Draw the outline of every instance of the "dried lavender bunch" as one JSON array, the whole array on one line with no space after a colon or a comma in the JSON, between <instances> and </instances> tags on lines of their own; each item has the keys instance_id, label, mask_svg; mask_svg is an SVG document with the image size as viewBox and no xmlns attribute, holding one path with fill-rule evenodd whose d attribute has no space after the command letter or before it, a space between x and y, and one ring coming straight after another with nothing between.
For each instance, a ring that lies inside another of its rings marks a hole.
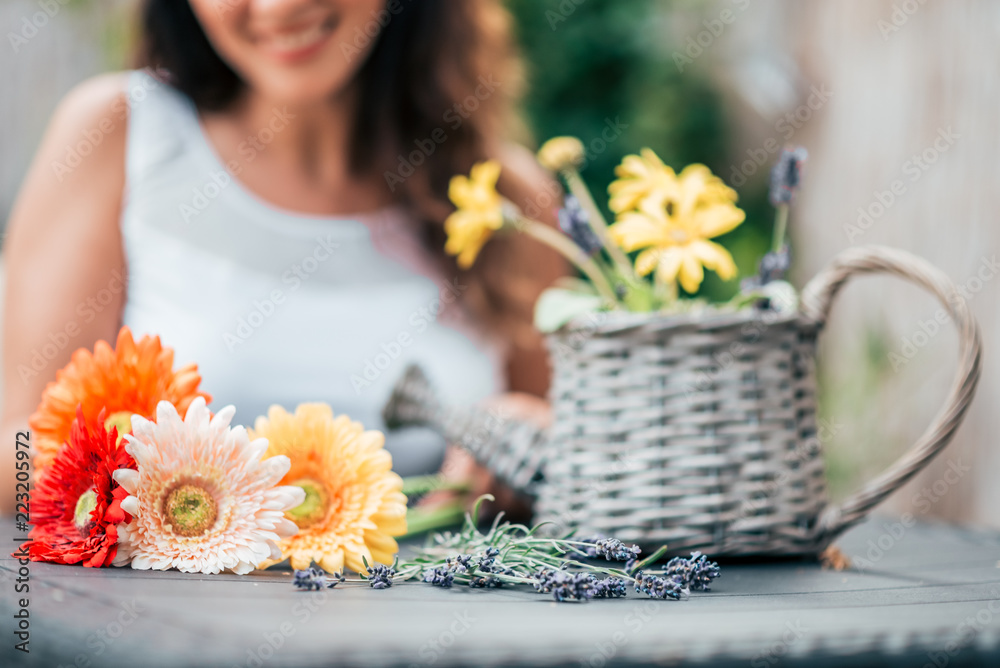
<instances>
[{"instance_id":1,"label":"dried lavender bunch","mask_svg":"<svg viewBox=\"0 0 1000 668\"><path fill-rule=\"evenodd\" d=\"M652 598L681 600L689 598L690 589L677 577L661 577L640 571L635 574L634 583L635 591L646 594Z\"/></svg>"},{"instance_id":2,"label":"dried lavender bunch","mask_svg":"<svg viewBox=\"0 0 1000 668\"><path fill-rule=\"evenodd\" d=\"M558 217L560 228L568 236L588 255L594 256L603 248L603 244L589 223L588 213L582 206L579 200L573 195L567 195L564 199L564 207L558 211Z\"/></svg>"},{"instance_id":3,"label":"dried lavender bunch","mask_svg":"<svg viewBox=\"0 0 1000 668\"><path fill-rule=\"evenodd\" d=\"M690 586L685 578L647 569L665 554L665 547L638 561L639 548L616 539L597 536L580 539L572 537L554 538L536 536L537 529L502 521L502 516L498 516L488 531L480 531L476 522L479 505L485 496L468 515L460 531L435 534L413 558L397 565L398 578L417 579L433 586L448 588L461 585L477 588L528 585L560 602L582 602L594 599L620 598L626 594L630 582L638 592L660 599L685 599L693 585L706 585L717 576L714 565L693 554L689 571ZM625 567L596 564L590 559L607 559L625 563Z\"/></svg>"},{"instance_id":4,"label":"dried lavender bunch","mask_svg":"<svg viewBox=\"0 0 1000 668\"><path fill-rule=\"evenodd\" d=\"M321 568L313 566L303 570L294 570L293 584L296 588L308 590L313 589L317 590L325 588L332 588L346 580L342 573L334 573L328 576Z\"/></svg>"},{"instance_id":5,"label":"dried lavender bunch","mask_svg":"<svg viewBox=\"0 0 1000 668\"><path fill-rule=\"evenodd\" d=\"M691 558L675 557L666 563L665 572L668 577L677 578L692 590L709 591L709 586L714 579L720 577L720 569L717 563L709 561L706 556L697 551L691 553Z\"/></svg>"}]
</instances>

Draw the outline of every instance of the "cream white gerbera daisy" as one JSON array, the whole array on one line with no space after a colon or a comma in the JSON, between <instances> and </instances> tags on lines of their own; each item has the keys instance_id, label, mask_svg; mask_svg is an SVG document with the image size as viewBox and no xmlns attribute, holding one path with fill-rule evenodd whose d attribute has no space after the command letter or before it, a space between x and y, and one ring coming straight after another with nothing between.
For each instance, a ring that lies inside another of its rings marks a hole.
<instances>
[{"instance_id":1,"label":"cream white gerbera daisy","mask_svg":"<svg viewBox=\"0 0 1000 668\"><path fill-rule=\"evenodd\" d=\"M217 573L227 570L243 575L265 561L280 558L278 541L296 534L296 524L284 518L284 512L301 504L306 499L302 488L277 485L290 468L290 459L284 455L262 459L269 445L265 438L250 440L244 427L229 428L236 409L229 405L212 417L202 397L193 400L183 421L173 405L163 400L157 406L155 423L136 415L132 417L132 434L127 436L125 448L135 459L139 470L119 469L113 476L130 495L121 504L135 519L120 528L119 563L130 559L132 568L162 570L173 568L186 572Z\"/></svg>"}]
</instances>

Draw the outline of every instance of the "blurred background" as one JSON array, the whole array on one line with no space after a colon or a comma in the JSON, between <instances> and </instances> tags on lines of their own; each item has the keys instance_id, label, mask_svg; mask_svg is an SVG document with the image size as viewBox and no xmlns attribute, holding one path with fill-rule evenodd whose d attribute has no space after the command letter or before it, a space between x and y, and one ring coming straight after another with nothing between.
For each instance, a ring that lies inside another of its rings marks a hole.
<instances>
[{"instance_id":1,"label":"blurred background","mask_svg":"<svg viewBox=\"0 0 1000 668\"><path fill-rule=\"evenodd\" d=\"M745 274L752 274L769 241L773 213L767 201L767 172L782 144L801 144L809 150L805 187L792 212L793 280L800 288L842 249L862 244L883 244L912 251L944 270L964 291L984 331L986 359L977 398L956 440L935 463L887 504L887 511L1000 528L1000 449L995 443L1000 426L1000 363L993 352L1000 337L998 210L1000 206L1000 2L981 0L508 0L526 61L530 90L522 109L531 144L562 133L579 136L590 149L586 178L600 192L623 155L649 145L674 167L703 161L738 191L749 221L724 239ZM956 362L957 336L945 325L930 333L937 306L929 296L894 279L869 278L848 287L840 297L823 340L820 376L822 422L833 497L842 497L887 466L920 435L946 394ZM133 0L2 0L0 18L5 43L0 49L0 218L4 221L56 102L77 82L100 72L128 67L134 4ZM727 298L738 286L707 280L704 289L712 297Z\"/></svg>"}]
</instances>

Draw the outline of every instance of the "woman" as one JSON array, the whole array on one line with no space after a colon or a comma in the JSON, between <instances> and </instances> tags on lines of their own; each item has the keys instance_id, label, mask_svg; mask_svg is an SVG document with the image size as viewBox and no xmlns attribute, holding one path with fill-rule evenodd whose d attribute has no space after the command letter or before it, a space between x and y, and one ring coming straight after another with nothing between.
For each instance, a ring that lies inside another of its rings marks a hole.
<instances>
[{"instance_id":1,"label":"woman","mask_svg":"<svg viewBox=\"0 0 1000 668\"><path fill-rule=\"evenodd\" d=\"M5 312L3 432L10 448L48 383L76 348L114 340L119 327L127 324L136 336L156 334L175 350L177 363L197 362L216 406L237 405L237 421L249 424L270 405L322 400L371 428L381 428L379 408L408 362L422 363L448 399L465 402L498 397L519 411L543 414L544 405L506 392L544 393L547 376L543 352L529 326L533 300L565 267L549 251L513 236L490 244L471 272L461 272L442 250L448 179L486 157L498 158L505 167L499 190L523 209L551 205L554 185L526 151L504 143L506 113L518 82L506 15L497 0L146 0L142 8L142 71L96 77L71 91L56 112L10 218ZM402 475L430 471L442 461L443 445L427 432L390 435L387 444ZM59 353L39 365L37 352L46 345Z\"/></svg>"}]
</instances>

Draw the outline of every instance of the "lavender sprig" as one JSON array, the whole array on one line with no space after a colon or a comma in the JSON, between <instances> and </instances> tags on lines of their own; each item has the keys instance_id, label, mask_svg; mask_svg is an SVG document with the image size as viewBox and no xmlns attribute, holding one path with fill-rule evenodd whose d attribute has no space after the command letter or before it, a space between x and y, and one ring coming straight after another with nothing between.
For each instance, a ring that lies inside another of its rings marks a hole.
<instances>
[{"instance_id":1,"label":"lavender sprig","mask_svg":"<svg viewBox=\"0 0 1000 668\"><path fill-rule=\"evenodd\" d=\"M374 589L385 589L391 587L393 583L393 578L397 571L392 567L379 564L370 567L366 564L367 578L370 587Z\"/></svg>"},{"instance_id":2,"label":"lavender sprig","mask_svg":"<svg viewBox=\"0 0 1000 668\"><path fill-rule=\"evenodd\" d=\"M717 563L709 561L706 556L697 551L691 553L691 558L675 557L666 563L665 572L667 576L677 578L692 590L709 591L709 586L714 579L720 577L720 569Z\"/></svg>"},{"instance_id":3,"label":"lavender sprig","mask_svg":"<svg viewBox=\"0 0 1000 668\"><path fill-rule=\"evenodd\" d=\"M640 571L635 574L634 583L635 591L646 594L652 598L680 600L689 598L690 590L677 576L669 577L661 577Z\"/></svg>"},{"instance_id":4,"label":"lavender sprig","mask_svg":"<svg viewBox=\"0 0 1000 668\"><path fill-rule=\"evenodd\" d=\"M638 545L626 546L622 541L612 538L597 541L595 548L596 555L612 561L628 561L633 560L640 554L641 550Z\"/></svg>"},{"instance_id":5,"label":"lavender sprig","mask_svg":"<svg viewBox=\"0 0 1000 668\"><path fill-rule=\"evenodd\" d=\"M783 149L778 161L772 168L769 197L771 202L776 208L776 219L771 251L778 254L784 245L788 217L789 205L800 187L802 178L802 167L807 157L807 151L802 147Z\"/></svg>"},{"instance_id":6,"label":"lavender sprig","mask_svg":"<svg viewBox=\"0 0 1000 668\"><path fill-rule=\"evenodd\" d=\"M325 588L333 588L346 580L342 573L334 573L328 576L323 570L314 566L312 566L306 569L294 571L293 581L293 585L299 589L309 590L312 589L317 590Z\"/></svg>"},{"instance_id":7,"label":"lavender sprig","mask_svg":"<svg viewBox=\"0 0 1000 668\"><path fill-rule=\"evenodd\" d=\"M772 167L769 194L769 199L773 206L777 207L790 204L797 192L801 184L802 168L808 156L806 149L802 146L783 149L776 164Z\"/></svg>"},{"instance_id":8,"label":"lavender sprig","mask_svg":"<svg viewBox=\"0 0 1000 668\"><path fill-rule=\"evenodd\" d=\"M571 194L564 197L564 206L558 212L559 227L588 255L592 256L598 253L603 247L603 243L590 225L588 212L582 206L578 198Z\"/></svg>"}]
</instances>

